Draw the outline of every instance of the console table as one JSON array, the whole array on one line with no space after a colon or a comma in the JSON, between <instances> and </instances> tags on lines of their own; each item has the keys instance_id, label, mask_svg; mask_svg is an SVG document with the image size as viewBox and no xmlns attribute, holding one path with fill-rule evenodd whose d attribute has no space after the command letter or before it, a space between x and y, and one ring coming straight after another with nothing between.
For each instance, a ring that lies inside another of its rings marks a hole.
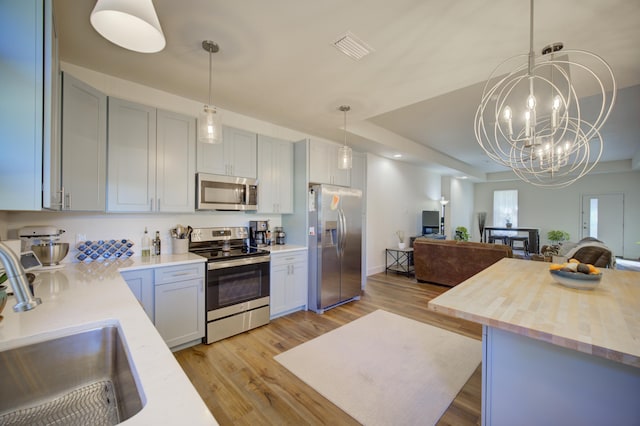
<instances>
[{"instance_id":1,"label":"console table","mask_svg":"<svg viewBox=\"0 0 640 426\"><path fill-rule=\"evenodd\" d=\"M487 242L492 235L496 231L523 232L528 232L528 243L529 253L534 254L539 254L539 228L517 227L499 227L485 227L482 237L482 242Z\"/></svg>"},{"instance_id":2,"label":"console table","mask_svg":"<svg viewBox=\"0 0 640 426\"><path fill-rule=\"evenodd\" d=\"M410 248L401 249L399 248L386 248L385 271L385 275L388 271L392 271L405 274L409 276L414 273L413 253L414 249Z\"/></svg>"}]
</instances>

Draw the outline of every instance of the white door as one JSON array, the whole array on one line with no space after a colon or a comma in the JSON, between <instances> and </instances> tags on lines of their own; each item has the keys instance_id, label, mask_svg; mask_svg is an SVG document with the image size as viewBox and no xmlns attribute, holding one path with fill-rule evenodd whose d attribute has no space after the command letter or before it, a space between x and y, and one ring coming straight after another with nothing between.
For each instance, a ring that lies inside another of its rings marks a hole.
<instances>
[{"instance_id":1,"label":"white door","mask_svg":"<svg viewBox=\"0 0 640 426\"><path fill-rule=\"evenodd\" d=\"M623 228L623 211L624 197L622 193L614 193L612 194L585 194L582 198L582 238L592 237L604 242L613 252L614 256L624 256L623 249L624 245Z\"/></svg>"}]
</instances>

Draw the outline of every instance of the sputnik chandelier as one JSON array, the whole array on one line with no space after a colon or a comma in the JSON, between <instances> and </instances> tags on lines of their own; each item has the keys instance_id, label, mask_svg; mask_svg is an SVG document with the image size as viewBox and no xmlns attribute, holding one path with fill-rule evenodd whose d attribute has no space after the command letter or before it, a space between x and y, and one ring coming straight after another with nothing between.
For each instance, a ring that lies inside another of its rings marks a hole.
<instances>
[{"instance_id":1,"label":"sputnik chandelier","mask_svg":"<svg viewBox=\"0 0 640 426\"><path fill-rule=\"evenodd\" d=\"M475 133L478 143L492 160L512 169L520 179L539 187L560 188L568 186L592 170L599 160L603 150L603 141L599 130L608 118L615 102L616 92L616 83L611 67L600 57L590 52L579 50L564 50L561 42L543 48L541 56L536 57L533 50L533 31L534 7L530 0L530 49L528 55L522 54L505 60L492 73L484 87L482 99L475 116ZM581 108L580 101L586 106ZM600 106L593 107L594 102Z\"/></svg>"}]
</instances>

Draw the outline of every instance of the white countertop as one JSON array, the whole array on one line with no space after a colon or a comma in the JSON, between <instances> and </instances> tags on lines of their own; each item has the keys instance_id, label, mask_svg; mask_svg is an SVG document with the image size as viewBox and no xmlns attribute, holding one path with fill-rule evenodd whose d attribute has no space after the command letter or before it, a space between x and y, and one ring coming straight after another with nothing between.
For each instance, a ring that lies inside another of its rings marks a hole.
<instances>
[{"instance_id":1,"label":"white countertop","mask_svg":"<svg viewBox=\"0 0 640 426\"><path fill-rule=\"evenodd\" d=\"M206 261L202 257L191 254L179 255L166 255L150 258L135 257L107 265L102 263L80 264L65 264L63 268L37 273L34 289L36 297L40 297L43 303L31 311L19 313L13 313L14 297L10 297L2 314L4 318L0 322L0 351L58 337L107 324L118 324L123 332L127 347L146 402L142 410L124 423L131 425L175 425L179 424L198 425L217 425L216 421L167 346L120 275L119 271Z\"/></svg>"},{"instance_id":2,"label":"white countertop","mask_svg":"<svg viewBox=\"0 0 640 426\"><path fill-rule=\"evenodd\" d=\"M265 249L269 251L274 254L289 252L294 251L307 250L307 247L298 245L284 244L286 245L274 245L263 247Z\"/></svg>"}]
</instances>

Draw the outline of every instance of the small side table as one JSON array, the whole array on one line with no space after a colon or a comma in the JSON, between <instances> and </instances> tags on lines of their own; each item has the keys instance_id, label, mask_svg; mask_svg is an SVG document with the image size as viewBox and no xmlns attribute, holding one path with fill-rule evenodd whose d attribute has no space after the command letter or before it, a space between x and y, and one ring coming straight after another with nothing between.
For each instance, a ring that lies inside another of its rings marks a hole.
<instances>
[{"instance_id":1,"label":"small side table","mask_svg":"<svg viewBox=\"0 0 640 426\"><path fill-rule=\"evenodd\" d=\"M385 274L389 271L406 274L408 277L414 273L413 254L414 248L408 248L402 249L398 248L386 248L385 270Z\"/></svg>"}]
</instances>

